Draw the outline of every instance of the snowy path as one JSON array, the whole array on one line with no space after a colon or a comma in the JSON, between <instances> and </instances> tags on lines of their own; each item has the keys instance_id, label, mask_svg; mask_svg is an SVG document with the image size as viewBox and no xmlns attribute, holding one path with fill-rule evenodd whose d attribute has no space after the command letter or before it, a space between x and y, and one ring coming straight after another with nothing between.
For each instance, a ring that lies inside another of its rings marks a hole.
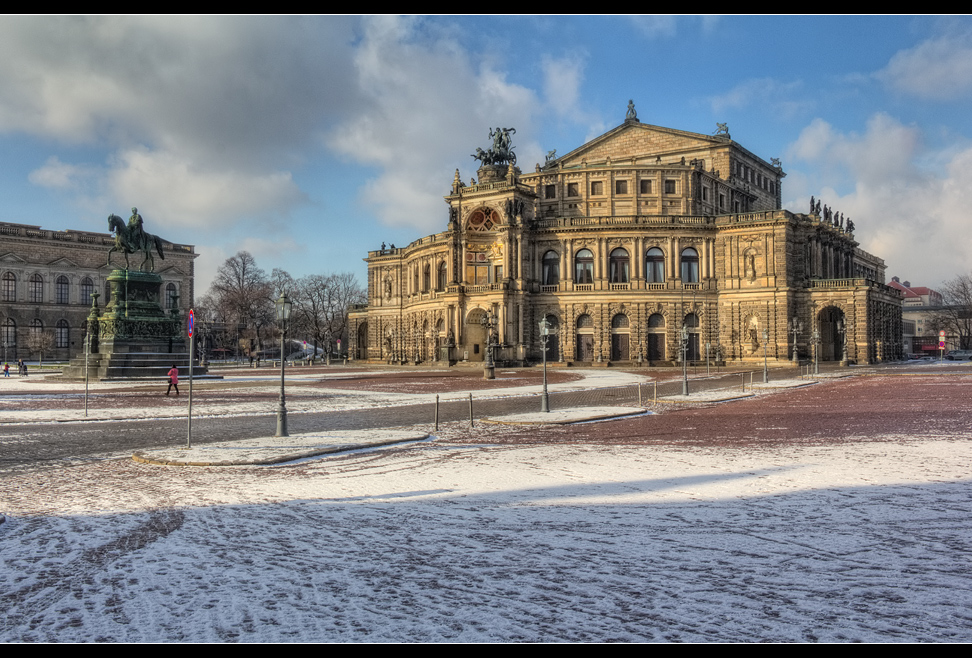
<instances>
[{"instance_id":1,"label":"snowy path","mask_svg":"<svg viewBox=\"0 0 972 658\"><path fill-rule=\"evenodd\" d=\"M972 441L927 441L899 438L829 447L752 449L603 446L473 446L448 443L450 428L438 442L273 468L178 469L116 461L5 478L0 509L10 516L0 527L0 641L261 641L469 641L662 640L693 641L972 641Z\"/></svg>"}]
</instances>

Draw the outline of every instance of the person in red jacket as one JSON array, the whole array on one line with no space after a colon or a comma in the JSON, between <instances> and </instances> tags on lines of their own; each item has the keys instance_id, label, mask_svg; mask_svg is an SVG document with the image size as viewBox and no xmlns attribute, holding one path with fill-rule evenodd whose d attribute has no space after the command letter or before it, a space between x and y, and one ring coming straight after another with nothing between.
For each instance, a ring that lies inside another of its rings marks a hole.
<instances>
[{"instance_id":1,"label":"person in red jacket","mask_svg":"<svg viewBox=\"0 0 972 658\"><path fill-rule=\"evenodd\" d=\"M178 384L178 368L173 364L172 368L168 372L169 381L169 385L166 394L167 397L174 386L176 393L177 397L179 395Z\"/></svg>"}]
</instances>

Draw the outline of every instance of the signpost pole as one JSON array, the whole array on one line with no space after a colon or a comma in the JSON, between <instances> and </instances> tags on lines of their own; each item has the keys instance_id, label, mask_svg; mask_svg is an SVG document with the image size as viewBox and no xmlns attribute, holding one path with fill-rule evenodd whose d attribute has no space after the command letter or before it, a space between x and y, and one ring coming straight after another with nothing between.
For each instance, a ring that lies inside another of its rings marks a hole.
<instances>
[{"instance_id":1,"label":"signpost pole","mask_svg":"<svg viewBox=\"0 0 972 658\"><path fill-rule=\"evenodd\" d=\"M189 383L188 406L187 443L187 449L191 449L191 434L193 383L194 357L194 312L190 308L188 320L188 332L190 341L189 350Z\"/></svg>"}]
</instances>

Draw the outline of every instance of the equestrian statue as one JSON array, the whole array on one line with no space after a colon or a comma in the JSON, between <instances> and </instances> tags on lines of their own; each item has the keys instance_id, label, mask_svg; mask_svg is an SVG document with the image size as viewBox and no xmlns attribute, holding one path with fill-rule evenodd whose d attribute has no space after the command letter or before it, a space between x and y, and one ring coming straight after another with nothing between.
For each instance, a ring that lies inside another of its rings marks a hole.
<instances>
[{"instance_id":1,"label":"equestrian statue","mask_svg":"<svg viewBox=\"0 0 972 658\"><path fill-rule=\"evenodd\" d=\"M119 251L125 255L126 269L130 269L129 254L141 251L144 255L144 259L139 267L139 271L154 272L154 259L152 253L153 247L157 252L160 258L164 260L163 243L162 239L155 235L145 232L142 227L142 217L138 213L137 208L132 207L132 215L127 224L123 218L113 214L108 215L109 230L115 235L115 245L109 250L107 265L111 266L110 257L112 252ZM149 269L145 270L145 264L149 262Z\"/></svg>"}]
</instances>

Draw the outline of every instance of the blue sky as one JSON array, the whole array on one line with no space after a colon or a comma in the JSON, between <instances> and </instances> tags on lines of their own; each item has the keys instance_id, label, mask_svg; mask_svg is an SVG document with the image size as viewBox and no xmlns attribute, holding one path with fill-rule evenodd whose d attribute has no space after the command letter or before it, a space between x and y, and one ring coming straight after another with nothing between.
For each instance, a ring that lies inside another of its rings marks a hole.
<instances>
[{"instance_id":1,"label":"blue sky","mask_svg":"<svg viewBox=\"0 0 972 658\"><path fill-rule=\"evenodd\" d=\"M519 165L530 171L550 148L563 154L622 122L629 97L643 122L708 134L727 122L733 139L763 158L781 157L785 172L783 206L804 213L812 195L854 220L861 247L886 259L889 275L932 287L972 268L966 190L972 189L972 18L953 17L139 17L8 17L0 20L0 221L107 232L107 214L127 215L136 204L150 232L197 247L197 295L205 291L218 265L239 250L248 249L267 272L279 266L294 276L350 270L363 280L365 252L385 242L401 245L446 227L445 195L457 167L465 181L476 175L471 152L487 145L490 126L514 127Z\"/></svg>"}]
</instances>

